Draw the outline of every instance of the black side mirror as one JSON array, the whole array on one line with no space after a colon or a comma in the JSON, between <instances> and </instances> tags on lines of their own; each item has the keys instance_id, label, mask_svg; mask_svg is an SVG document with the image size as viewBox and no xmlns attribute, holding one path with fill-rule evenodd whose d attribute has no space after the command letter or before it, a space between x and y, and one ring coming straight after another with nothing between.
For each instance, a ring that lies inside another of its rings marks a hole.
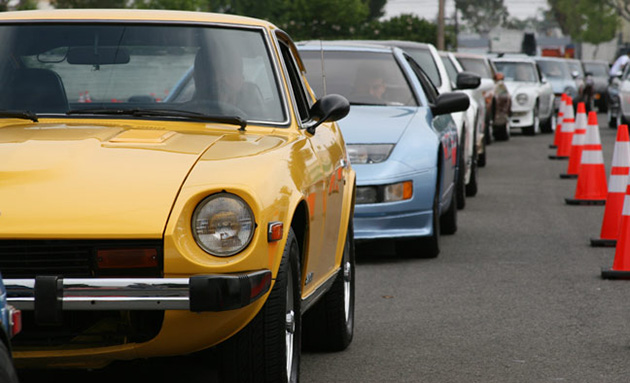
<instances>
[{"instance_id":1,"label":"black side mirror","mask_svg":"<svg viewBox=\"0 0 630 383\"><path fill-rule=\"evenodd\" d=\"M479 75L468 72L461 72L457 74L456 85L457 89L474 89L478 87L481 83L481 78Z\"/></svg>"},{"instance_id":2,"label":"black side mirror","mask_svg":"<svg viewBox=\"0 0 630 383\"><path fill-rule=\"evenodd\" d=\"M343 96L335 94L329 94L316 101L316 103L311 107L310 112L311 118L315 121L307 126L307 131L312 134L314 134L316 128L321 124L325 122L337 121L345 117L349 113L350 107L349 101Z\"/></svg>"},{"instance_id":3,"label":"black side mirror","mask_svg":"<svg viewBox=\"0 0 630 383\"><path fill-rule=\"evenodd\" d=\"M470 101L469 96L465 94L460 92L447 92L438 96L438 97L434 105L431 106L431 109L434 116L453 113L458 112L462 112L468 109L470 105Z\"/></svg>"}]
</instances>

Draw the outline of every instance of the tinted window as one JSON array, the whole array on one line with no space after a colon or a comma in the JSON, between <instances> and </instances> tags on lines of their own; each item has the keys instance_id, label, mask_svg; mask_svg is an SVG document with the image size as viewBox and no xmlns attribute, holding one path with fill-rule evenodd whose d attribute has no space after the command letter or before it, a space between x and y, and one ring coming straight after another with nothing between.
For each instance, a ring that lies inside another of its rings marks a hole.
<instances>
[{"instance_id":1,"label":"tinted window","mask_svg":"<svg viewBox=\"0 0 630 383\"><path fill-rule=\"evenodd\" d=\"M446 56L441 56L441 58L446 68L446 70L451 81L455 83L457 78L458 73L456 68L451 60Z\"/></svg>"},{"instance_id":2,"label":"tinted window","mask_svg":"<svg viewBox=\"0 0 630 383\"><path fill-rule=\"evenodd\" d=\"M457 59L465 71L469 71L478 75L482 78L492 79L492 74L485 60L480 58L472 58L458 57Z\"/></svg>"},{"instance_id":3,"label":"tinted window","mask_svg":"<svg viewBox=\"0 0 630 383\"><path fill-rule=\"evenodd\" d=\"M166 109L217 115L237 115L250 120L265 122L285 122L285 113L274 66L262 31L230 28L156 25L43 24L39 25L17 25L0 27L0 57L14 57L14 65L4 65L0 60L0 85L4 96L0 96L0 109L24 109L19 100L7 95L14 90L48 95L39 105L29 101L28 109L34 112L64 112L70 109L123 109L127 108Z\"/></svg>"},{"instance_id":4,"label":"tinted window","mask_svg":"<svg viewBox=\"0 0 630 383\"><path fill-rule=\"evenodd\" d=\"M527 82L537 82L538 80L536 68L533 64L528 63L516 62L512 62L494 61L494 64L497 70L498 71L503 73L506 81Z\"/></svg>"},{"instance_id":5,"label":"tinted window","mask_svg":"<svg viewBox=\"0 0 630 383\"><path fill-rule=\"evenodd\" d=\"M325 76L322 72L322 53L318 51L301 51L300 55L307 69L307 77L310 84L318 96L324 95L324 81L327 94L337 93L343 95L353 104L388 105L398 105L413 106L417 105L413 92L403 72L392 53L374 52L340 51L323 51Z\"/></svg>"},{"instance_id":6,"label":"tinted window","mask_svg":"<svg viewBox=\"0 0 630 383\"><path fill-rule=\"evenodd\" d=\"M442 83L438 68L433 56L429 49L409 48L403 48L414 60L423 70L436 87L440 87Z\"/></svg>"},{"instance_id":7,"label":"tinted window","mask_svg":"<svg viewBox=\"0 0 630 383\"><path fill-rule=\"evenodd\" d=\"M545 60L536 60L539 66L545 77L552 79L570 79L571 77L570 72L568 66L565 61Z\"/></svg>"},{"instance_id":8,"label":"tinted window","mask_svg":"<svg viewBox=\"0 0 630 383\"><path fill-rule=\"evenodd\" d=\"M598 77L608 77L608 71L609 73L608 65L604 64L596 63L584 63L585 72L586 71L592 73L593 76Z\"/></svg>"}]
</instances>

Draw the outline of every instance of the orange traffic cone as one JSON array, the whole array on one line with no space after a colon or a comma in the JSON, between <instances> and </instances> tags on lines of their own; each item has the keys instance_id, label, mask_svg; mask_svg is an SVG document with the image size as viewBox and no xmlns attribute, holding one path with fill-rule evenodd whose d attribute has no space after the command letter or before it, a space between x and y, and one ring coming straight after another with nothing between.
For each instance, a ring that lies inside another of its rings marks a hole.
<instances>
[{"instance_id":1,"label":"orange traffic cone","mask_svg":"<svg viewBox=\"0 0 630 383\"><path fill-rule=\"evenodd\" d=\"M549 146L550 149L556 149L559 143L560 139L560 133L563 120L565 104L565 99L567 96L566 92L561 95L561 99L559 105L557 117L556 122L557 120L557 124L555 128L554 141L554 143L550 145Z\"/></svg>"},{"instance_id":2,"label":"orange traffic cone","mask_svg":"<svg viewBox=\"0 0 630 383\"><path fill-rule=\"evenodd\" d=\"M596 112L589 112L588 118L587 131L584 143L576 190L574 199L565 199L565 202L570 205L604 205L606 202L607 191L605 170Z\"/></svg>"},{"instance_id":3,"label":"orange traffic cone","mask_svg":"<svg viewBox=\"0 0 630 383\"><path fill-rule=\"evenodd\" d=\"M557 151L555 156L550 155L549 159L569 159L573 133L574 135L575 126L574 111L571 97L567 96L565 99L565 106L563 120L560 131L559 141L557 147Z\"/></svg>"},{"instance_id":4,"label":"orange traffic cone","mask_svg":"<svg viewBox=\"0 0 630 383\"><path fill-rule=\"evenodd\" d=\"M612 269L602 269L601 273L601 277L605 279L630 279L630 185L627 185L624 200L620 223L620 227L616 249Z\"/></svg>"},{"instance_id":5,"label":"orange traffic cone","mask_svg":"<svg viewBox=\"0 0 630 383\"><path fill-rule=\"evenodd\" d=\"M625 193L628 182L628 175L630 172L630 139L627 125L619 125L617 132L617 136L614 149L610 177L609 175L608 192L605 210L599 239L591 239L591 246L598 247L615 247L619 233L620 220L623 207Z\"/></svg>"},{"instance_id":6,"label":"orange traffic cone","mask_svg":"<svg viewBox=\"0 0 630 383\"><path fill-rule=\"evenodd\" d=\"M567 173L560 175L560 178L567 179L573 179L577 178L580 164L587 127L587 118L585 104L581 101L578 105L578 109L576 117L576 121L575 130L572 139L572 143L569 161Z\"/></svg>"}]
</instances>

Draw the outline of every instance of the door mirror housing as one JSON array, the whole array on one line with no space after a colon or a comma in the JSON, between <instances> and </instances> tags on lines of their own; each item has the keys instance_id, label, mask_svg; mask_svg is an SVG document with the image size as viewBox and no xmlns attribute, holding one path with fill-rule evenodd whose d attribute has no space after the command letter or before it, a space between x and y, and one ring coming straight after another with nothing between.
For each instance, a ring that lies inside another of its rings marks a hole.
<instances>
[{"instance_id":1,"label":"door mirror housing","mask_svg":"<svg viewBox=\"0 0 630 383\"><path fill-rule=\"evenodd\" d=\"M438 96L438 97L434 105L431 106L431 109L434 116L453 113L458 112L462 112L468 109L470 105L470 101L469 96L461 92L447 92Z\"/></svg>"},{"instance_id":2,"label":"door mirror housing","mask_svg":"<svg viewBox=\"0 0 630 383\"><path fill-rule=\"evenodd\" d=\"M474 89L478 87L481 83L481 78L479 75L468 72L460 72L457 76L456 83L456 87L461 90L468 89Z\"/></svg>"},{"instance_id":3,"label":"door mirror housing","mask_svg":"<svg viewBox=\"0 0 630 383\"><path fill-rule=\"evenodd\" d=\"M312 134L314 134L316 128L324 122L328 122L337 121L345 117L349 113L350 107L349 101L343 96L336 94L329 94L317 100L310 110L310 115L313 120L307 127L307 131Z\"/></svg>"}]
</instances>

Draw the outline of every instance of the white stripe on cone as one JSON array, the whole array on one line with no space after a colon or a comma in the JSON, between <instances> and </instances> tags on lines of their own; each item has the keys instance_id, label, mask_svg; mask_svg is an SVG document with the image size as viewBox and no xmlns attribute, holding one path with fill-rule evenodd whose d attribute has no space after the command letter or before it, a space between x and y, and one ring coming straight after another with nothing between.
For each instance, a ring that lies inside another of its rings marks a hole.
<instances>
[{"instance_id":1,"label":"white stripe on cone","mask_svg":"<svg viewBox=\"0 0 630 383\"><path fill-rule=\"evenodd\" d=\"M611 175L609 179L609 187L608 191L612 193L625 193L628 181L628 176L626 175Z\"/></svg>"}]
</instances>

